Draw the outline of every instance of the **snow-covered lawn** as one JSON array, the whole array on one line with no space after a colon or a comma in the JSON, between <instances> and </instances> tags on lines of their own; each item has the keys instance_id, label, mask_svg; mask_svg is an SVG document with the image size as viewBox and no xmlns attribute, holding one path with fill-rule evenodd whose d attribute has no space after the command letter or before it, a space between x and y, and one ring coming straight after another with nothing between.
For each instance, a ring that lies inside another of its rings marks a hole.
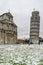
<instances>
[{"instance_id":1,"label":"snow-covered lawn","mask_svg":"<svg viewBox=\"0 0 43 65\"><path fill-rule=\"evenodd\" d=\"M29 45L27 44L28 45L24 44L25 45L20 44L22 45L18 44L16 45L0 45L0 65L43 65L43 45Z\"/></svg>"}]
</instances>

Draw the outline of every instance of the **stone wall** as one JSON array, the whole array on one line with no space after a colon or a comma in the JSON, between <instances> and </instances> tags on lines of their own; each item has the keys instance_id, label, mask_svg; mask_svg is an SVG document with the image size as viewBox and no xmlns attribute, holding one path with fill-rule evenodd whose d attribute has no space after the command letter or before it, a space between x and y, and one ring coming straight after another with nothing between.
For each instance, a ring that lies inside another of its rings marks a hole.
<instances>
[{"instance_id":1,"label":"stone wall","mask_svg":"<svg viewBox=\"0 0 43 65\"><path fill-rule=\"evenodd\" d=\"M1 15L0 18L0 44L12 44L16 43L17 39L17 27L14 23L13 21L13 17L7 16L9 15L3 14L5 15Z\"/></svg>"}]
</instances>

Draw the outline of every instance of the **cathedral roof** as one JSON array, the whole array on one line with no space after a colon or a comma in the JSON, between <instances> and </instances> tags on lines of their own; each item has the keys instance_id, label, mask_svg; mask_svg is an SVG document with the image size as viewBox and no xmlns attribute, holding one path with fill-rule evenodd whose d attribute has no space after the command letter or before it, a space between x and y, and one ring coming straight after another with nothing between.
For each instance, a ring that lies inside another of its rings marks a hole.
<instances>
[{"instance_id":1,"label":"cathedral roof","mask_svg":"<svg viewBox=\"0 0 43 65\"><path fill-rule=\"evenodd\" d=\"M8 16L9 16L13 18L12 14L10 12L6 12L8 13L5 13L1 15L0 16L2 16L6 14Z\"/></svg>"}]
</instances>

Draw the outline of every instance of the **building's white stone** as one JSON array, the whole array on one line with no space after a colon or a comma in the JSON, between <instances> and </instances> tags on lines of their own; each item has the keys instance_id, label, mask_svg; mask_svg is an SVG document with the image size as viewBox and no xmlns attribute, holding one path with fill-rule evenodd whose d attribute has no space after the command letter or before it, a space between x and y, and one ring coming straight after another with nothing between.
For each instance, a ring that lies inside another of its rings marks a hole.
<instances>
[{"instance_id":1,"label":"building's white stone","mask_svg":"<svg viewBox=\"0 0 43 65\"><path fill-rule=\"evenodd\" d=\"M0 16L0 44L12 44L16 43L17 39L17 27L15 23L13 21L13 17L9 11L8 13L4 13L4 14Z\"/></svg>"},{"instance_id":2,"label":"building's white stone","mask_svg":"<svg viewBox=\"0 0 43 65\"><path fill-rule=\"evenodd\" d=\"M40 19L39 12L37 11L33 11L32 13L30 26L30 44L31 42L34 43L39 43L39 35L40 23Z\"/></svg>"}]
</instances>

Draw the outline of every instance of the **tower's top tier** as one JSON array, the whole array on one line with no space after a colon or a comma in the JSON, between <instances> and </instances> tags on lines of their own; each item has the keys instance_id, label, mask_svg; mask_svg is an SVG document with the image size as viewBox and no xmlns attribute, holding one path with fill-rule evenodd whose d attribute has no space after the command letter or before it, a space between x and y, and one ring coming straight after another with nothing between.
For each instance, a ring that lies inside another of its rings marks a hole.
<instances>
[{"instance_id":1,"label":"tower's top tier","mask_svg":"<svg viewBox=\"0 0 43 65\"><path fill-rule=\"evenodd\" d=\"M33 11L32 14L32 16L39 16L39 11Z\"/></svg>"}]
</instances>

